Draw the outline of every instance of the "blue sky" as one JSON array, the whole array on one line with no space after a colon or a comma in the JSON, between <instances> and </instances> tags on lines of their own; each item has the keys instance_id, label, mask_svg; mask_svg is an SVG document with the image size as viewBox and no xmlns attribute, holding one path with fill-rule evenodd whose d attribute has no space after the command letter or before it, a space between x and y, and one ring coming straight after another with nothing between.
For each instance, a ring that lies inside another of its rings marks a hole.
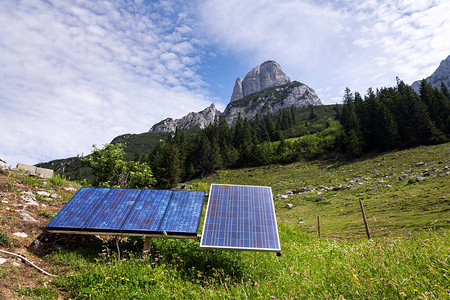
<instances>
[{"instance_id":1,"label":"blue sky","mask_svg":"<svg viewBox=\"0 0 450 300\"><path fill-rule=\"evenodd\" d=\"M314 89L325 104L341 103L344 87L363 93L370 87L393 86L396 75L408 83L429 76L450 53L450 20L447 15L450 10L450 0L418 1L407 0L387 1L376 0L352 1L301 1L297 0L221 1L212 0L194 1L123 1L3 0L0 11L0 156L11 165L21 162L30 164L89 153L93 144L103 145L119 134L145 132L155 123L167 117L179 118L192 111L200 111L214 102L221 111L229 101L236 78L244 76L253 67L269 59L277 61L291 79L301 81Z\"/></svg>"}]
</instances>

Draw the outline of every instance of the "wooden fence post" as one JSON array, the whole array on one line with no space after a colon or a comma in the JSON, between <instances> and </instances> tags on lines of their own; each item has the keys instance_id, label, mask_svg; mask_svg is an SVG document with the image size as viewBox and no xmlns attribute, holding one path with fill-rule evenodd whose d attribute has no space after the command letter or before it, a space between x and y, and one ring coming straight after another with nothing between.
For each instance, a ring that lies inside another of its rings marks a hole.
<instances>
[{"instance_id":1,"label":"wooden fence post","mask_svg":"<svg viewBox=\"0 0 450 300\"><path fill-rule=\"evenodd\" d=\"M320 220L320 216L317 216L317 221L318 235L319 239L321 237L321 233Z\"/></svg>"},{"instance_id":2,"label":"wooden fence post","mask_svg":"<svg viewBox=\"0 0 450 300\"><path fill-rule=\"evenodd\" d=\"M359 200L360 205L363 218L365 226L368 239L371 240L371 236L367 221L367 220L364 208L362 200Z\"/></svg>"}]
</instances>

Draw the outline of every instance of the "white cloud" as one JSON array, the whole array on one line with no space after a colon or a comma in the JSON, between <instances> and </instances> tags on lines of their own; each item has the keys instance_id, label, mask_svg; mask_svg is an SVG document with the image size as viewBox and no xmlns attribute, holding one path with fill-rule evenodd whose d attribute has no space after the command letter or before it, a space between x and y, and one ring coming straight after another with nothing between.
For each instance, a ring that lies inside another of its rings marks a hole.
<instances>
[{"instance_id":1,"label":"white cloud","mask_svg":"<svg viewBox=\"0 0 450 300\"><path fill-rule=\"evenodd\" d=\"M92 144L106 143L119 134L144 132L154 123L166 117L180 117L191 111L198 111L210 104L203 80L196 74L195 69L199 61L198 46L192 36L192 29L185 24L188 14L180 14L190 10L189 6L171 1L158 3L103 1L11 1L3 1L0 10L0 116L1 143L0 156L12 163L21 162L32 163L90 152Z\"/></svg>"},{"instance_id":2,"label":"white cloud","mask_svg":"<svg viewBox=\"0 0 450 300\"><path fill-rule=\"evenodd\" d=\"M219 45L248 61L253 66L271 58L279 62L290 77L303 82L318 90L319 95L325 103L332 103L341 97L346 86L363 93L370 87L394 86L396 75L408 83L430 75L437 67L440 61L448 56L450 48L450 40L448 36L450 29L450 20L447 15L450 10L450 2L445 0L415 1L411 0L395 1L372 0L368 1L299 1L295 0L273 1L239 1L235 0L223 1L216 0L202 2L200 12L205 32ZM236 74L237 78L246 74Z\"/></svg>"}]
</instances>

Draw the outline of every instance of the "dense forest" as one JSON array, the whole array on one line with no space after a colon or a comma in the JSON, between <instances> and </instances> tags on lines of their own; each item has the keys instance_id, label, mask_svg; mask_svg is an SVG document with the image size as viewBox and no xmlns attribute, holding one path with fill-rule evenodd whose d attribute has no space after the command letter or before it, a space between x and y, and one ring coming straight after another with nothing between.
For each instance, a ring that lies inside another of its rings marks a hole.
<instances>
[{"instance_id":1,"label":"dense forest","mask_svg":"<svg viewBox=\"0 0 450 300\"><path fill-rule=\"evenodd\" d=\"M164 141L157 144L146 158L136 152L135 160L146 161L150 164L159 187L168 188L197 176L204 176L222 168L236 168L315 159L335 154L343 158L351 159L369 152L378 152L444 142L450 140L450 95L447 87L442 83L440 90L432 87L423 79L419 95L412 88L398 79L396 87L384 88L374 91L370 88L363 97L358 92L352 93L347 87L343 99L343 105L336 105L320 114L315 112L323 108L316 106L310 106L306 108L291 108L278 113L258 117L250 121L239 116L237 121L232 127L221 117L208 127L189 137L184 130L178 130Z\"/></svg>"}]
</instances>

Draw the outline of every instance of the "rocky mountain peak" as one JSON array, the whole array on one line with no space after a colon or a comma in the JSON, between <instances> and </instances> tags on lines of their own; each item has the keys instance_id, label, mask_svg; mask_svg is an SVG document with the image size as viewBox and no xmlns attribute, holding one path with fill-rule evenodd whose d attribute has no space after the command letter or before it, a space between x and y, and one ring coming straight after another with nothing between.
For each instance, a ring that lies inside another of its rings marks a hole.
<instances>
[{"instance_id":1,"label":"rocky mountain peak","mask_svg":"<svg viewBox=\"0 0 450 300\"><path fill-rule=\"evenodd\" d=\"M450 87L450 54L445 60L441 61L440 65L439 66L432 75L426 78L427 82L434 87L440 88L442 82L448 87ZM421 80L416 80L418 81L413 82L411 86L415 91L419 93L420 89L420 84Z\"/></svg>"},{"instance_id":2,"label":"rocky mountain peak","mask_svg":"<svg viewBox=\"0 0 450 300\"><path fill-rule=\"evenodd\" d=\"M269 60L258 66L254 67L251 71L247 73L243 80L240 78L237 79L234 87L232 96L230 102L243 98L248 95L254 93L261 91L267 88L285 84L291 81L289 77L285 74L281 67L277 62Z\"/></svg>"},{"instance_id":3,"label":"rocky mountain peak","mask_svg":"<svg viewBox=\"0 0 450 300\"><path fill-rule=\"evenodd\" d=\"M182 129L186 129L197 126L201 129L203 129L209 125L214 122L216 116L220 115L220 111L217 110L213 102L211 105L202 111L198 112L192 112L180 119L167 118L152 126L149 132L175 132L176 128Z\"/></svg>"}]
</instances>

